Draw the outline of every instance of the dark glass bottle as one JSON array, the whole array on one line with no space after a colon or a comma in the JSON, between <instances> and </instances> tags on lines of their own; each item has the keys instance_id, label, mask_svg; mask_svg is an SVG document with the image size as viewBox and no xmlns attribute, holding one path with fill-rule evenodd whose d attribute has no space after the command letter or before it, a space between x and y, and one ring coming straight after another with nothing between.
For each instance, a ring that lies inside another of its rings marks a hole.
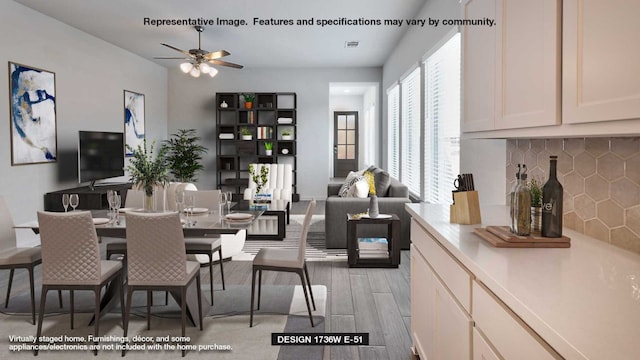
<instances>
[{"instance_id":1,"label":"dark glass bottle","mask_svg":"<svg viewBox=\"0 0 640 360\"><path fill-rule=\"evenodd\" d=\"M556 238L562 236L563 204L563 188L557 178L557 156L550 156L550 163L549 178L542 188L543 197L542 212L542 222L541 235L544 237L549 237Z\"/></svg>"}]
</instances>

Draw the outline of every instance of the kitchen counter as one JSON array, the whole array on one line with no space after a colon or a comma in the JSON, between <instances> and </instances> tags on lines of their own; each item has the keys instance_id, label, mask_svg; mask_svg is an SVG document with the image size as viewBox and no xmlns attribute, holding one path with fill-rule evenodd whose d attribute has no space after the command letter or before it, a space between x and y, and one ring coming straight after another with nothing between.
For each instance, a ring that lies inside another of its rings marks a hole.
<instances>
[{"instance_id":1,"label":"kitchen counter","mask_svg":"<svg viewBox=\"0 0 640 360\"><path fill-rule=\"evenodd\" d=\"M407 212L422 226L483 284L489 289L557 352L567 359L637 359L640 355L640 256L565 228L562 233L571 238L571 248L495 248L472 232L475 227L493 225L504 225L508 223L508 206L481 207L483 223L478 225L462 225L449 223L449 206L419 203L406 205Z\"/></svg>"}]
</instances>

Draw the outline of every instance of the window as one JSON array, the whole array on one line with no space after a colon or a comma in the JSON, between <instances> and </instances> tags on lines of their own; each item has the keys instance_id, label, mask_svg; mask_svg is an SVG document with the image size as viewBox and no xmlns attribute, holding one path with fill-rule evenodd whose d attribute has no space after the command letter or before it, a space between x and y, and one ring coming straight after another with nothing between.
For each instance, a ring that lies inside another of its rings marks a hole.
<instances>
[{"instance_id":1,"label":"window","mask_svg":"<svg viewBox=\"0 0 640 360\"><path fill-rule=\"evenodd\" d=\"M387 147L388 151L387 154L388 170L391 176L397 179L400 178L400 118L400 100L399 85L396 84L388 90L388 105L387 103L388 112L387 116L388 122L388 143Z\"/></svg>"},{"instance_id":2,"label":"window","mask_svg":"<svg viewBox=\"0 0 640 360\"><path fill-rule=\"evenodd\" d=\"M401 120L402 124L401 139L402 153L400 181L407 185L410 192L420 197L421 189L421 161L420 152L421 130L421 123L420 104L421 100L420 81L420 68L417 68L401 81Z\"/></svg>"},{"instance_id":3,"label":"window","mask_svg":"<svg viewBox=\"0 0 640 360\"><path fill-rule=\"evenodd\" d=\"M424 170L424 190L423 200L432 203L450 203L452 182L459 172L460 134L460 35L458 32L424 62L425 74L424 78L425 84L425 120L424 133L425 145L423 162Z\"/></svg>"}]
</instances>

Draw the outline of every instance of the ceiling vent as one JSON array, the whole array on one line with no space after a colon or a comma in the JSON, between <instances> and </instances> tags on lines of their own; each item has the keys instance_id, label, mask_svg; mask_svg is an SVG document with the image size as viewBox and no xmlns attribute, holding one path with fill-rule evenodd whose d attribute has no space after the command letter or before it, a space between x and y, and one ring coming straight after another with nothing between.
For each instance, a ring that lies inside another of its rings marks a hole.
<instances>
[{"instance_id":1,"label":"ceiling vent","mask_svg":"<svg viewBox=\"0 0 640 360\"><path fill-rule=\"evenodd\" d=\"M345 44L345 48L358 48L359 46L359 41L346 41Z\"/></svg>"}]
</instances>

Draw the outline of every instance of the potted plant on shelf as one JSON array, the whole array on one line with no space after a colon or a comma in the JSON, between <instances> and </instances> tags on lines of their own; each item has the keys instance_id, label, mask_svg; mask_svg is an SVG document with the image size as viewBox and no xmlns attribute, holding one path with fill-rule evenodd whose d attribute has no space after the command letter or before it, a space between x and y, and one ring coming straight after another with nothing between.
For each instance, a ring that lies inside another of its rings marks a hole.
<instances>
[{"instance_id":1,"label":"potted plant on shelf","mask_svg":"<svg viewBox=\"0 0 640 360\"><path fill-rule=\"evenodd\" d=\"M254 101L255 100L255 96L256 95L243 93L242 95L241 95L245 103L245 108L247 109L251 109Z\"/></svg>"},{"instance_id":2,"label":"potted plant on shelf","mask_svg":"<svg viewBox=\"0 0 640 360\"><path fill-rule=\"evenodd\" d=\"M242 140L252 140L252 133L247 127L243 127L240 132L241 134Z\"/></svg>"},{"instance_id":3,"label":"potted plant on shelf","mask_svg":"<svg viewBox=\"0 0 640 360\"><path fill-rule=\"evenodd\" d=\"M177 133L173 134L171 138L163 142L163 146L167 147L167 162L171 173L175 179L180 182L195 182L197 179L195 174L205 168L201 163L202 155L207 152L206 148L198 143L201 139L197 135L195 129L179 129Z\"/></svg>"},{"instance_id":4,"label":"potted plant on shelf","mask_svg":"<svg viewBox=\"0 0 640 360\"><path fill-rule=\"evenodd\" d=\"M271 156L272 154L273 147L273 143L271 142L265 142L264 145L265 149L265 153L267 156Z\"/></svg>"},{"instance_id":5,"label":"potted plant on shelf","mask_svg":"<svg viewBox=\"0 0 640 360\"><path fill-rule=\"evenodd\" d=\"M154 150L155 140L148 150L146 139L135 149L128 145L127 148L134 153L126 169L130 174L130 181L134 183L136 188L143 190L145 195L144 209L148 211L154 211L154 206L153 202L155 188L160 185L164 186L168 181L169 168L166 158L168 148L164 146L160 147L157 154L154 157Z\"/></svg>"},{"instance_id":6,"label":"potted plant on shelf","mask_svg":"<svg viewBox=\"0 0 640 360\"><path fill-rule=\"evenodd\" d=\"M541 185L540 181L533 176L529 183L530 192L531 196L531 231L536 232L541 232L541 223L542 219L541 216L542 196L542 192Z\"/></svg>"},{"instance_id":7,"label":"potted plant on shelf","mask_svg":"<svg viewBox=\"0 0 640 360\"><path fill-rule=\"evenodd\" d=\"M281 133L281 136L282 140L292 140L292 131L288 129L287 130L283 130Z\"/></svg>"}]
</instances>

